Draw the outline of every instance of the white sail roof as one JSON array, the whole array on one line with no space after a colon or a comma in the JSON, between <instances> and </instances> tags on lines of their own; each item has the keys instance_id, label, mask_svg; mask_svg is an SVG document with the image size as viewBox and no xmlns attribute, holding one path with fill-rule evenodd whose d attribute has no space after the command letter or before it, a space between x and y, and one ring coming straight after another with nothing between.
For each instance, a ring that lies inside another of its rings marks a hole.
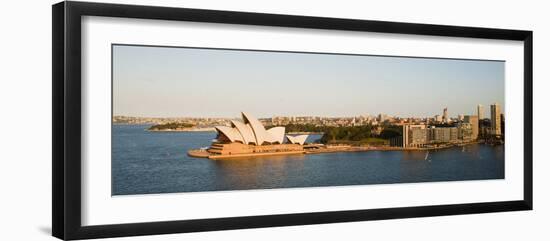
<instances>
[{"instance_id":1,"label":"white sail roof","mask_svg":"<svg viewBox=\"0 0 550 241\"><path fill-rule=\"evenodd\" d=\"M305 145L304 144L305 142L308 136L309 135L303 135L293 136L287 135L287 139L288 139L290 143L295 144Z\"/></svg>"},{"instance_id":2,"label":"white sail roof","mask_svg":"<svg viewBox=\"0 0 550 241\"><path fill-rule=\"evenodd\" d=\"M261 145L263 144L270 139L267 135L267 133L263 125L262 125L260 121L253 116L247 113L243 112L242 111L242 116L245 123L246 124L250 124L250 125L255 136L256 142L257 145Z\"/></svg>"},{"instance_id":3,"label":"white sail roof","mask_svg":"<svg viewBox=\"0 0 550 241\"><path fill-rule=\"evenodd\" d=\"M256 144L256 140L254 134L250 125L242 123L242 122L234 120L232 120L232 126L235 127L243 138L245 144L251 144L249 143Z\"/></svg>"},{"instance_id":4,"label":"white sail roof","mask_svg":"<svg viewBox=\"0 0 550 241\"><path fill-rule=\"evenodd\" d=\"M214 128L232 142L241 142L245 144L249 144L262 145L266 143L273 144L277 143L282 144L284 140L285 127L274 127L268 130L267 131L260 121L253 116L247 113L243 112L242 113L243 122L235 120L231 120L231 127L225 126L218 126Z\"/></svg>"},{"instance_id":5,"label":"white sail roof","mask_svg":"<svg viewBox=\"0 0 550 241\"><path fill-rule=\"evenodd\" d=\"M285 127L274 127L272 128L267 130L267 132L269 136L270 139L269 140L270 143L275 143L282 144L284 141Z\"/></svg>"},{"instance_id":6,"label":"white sail roof","mask_svg":"<svg viewBox=\"0 0 550 241\"><path fill-rule=\"evenodd\" d=\"M225 126L218 126L214 128L218 131L218 132L223 134L226 137L232 142L238 142L236 141L244 142L242 137L238 130L235 128L233 128Z\"/></svg>"}]
</instances>

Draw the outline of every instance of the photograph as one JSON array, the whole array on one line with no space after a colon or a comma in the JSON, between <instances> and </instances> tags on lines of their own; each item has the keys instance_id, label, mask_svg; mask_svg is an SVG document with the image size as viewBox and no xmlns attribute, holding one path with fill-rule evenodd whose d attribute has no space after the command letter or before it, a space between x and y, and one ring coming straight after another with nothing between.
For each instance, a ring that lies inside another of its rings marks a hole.
<instances>
[{"instance_id":1,"label":"photograph","mask_svg":"<svg viewBox=\"0 0 550 241\"><path fill-rule=\"evenodd\" d=\"M2 14L2 78L0 91L2 140L0 179L2 194L0 240L47 241L57 240L138 241L230 241L323 241L404 240L408 241L549 240L550 200L550 162L546 151L549 140L550 67L546 67L550 54L550 22L545 1L463 1L453 4L434 0L420 1L263 1L51 0L5 1Z\"/></svg>"},{"instance_id":2,"label":"photograph","mask_svg":"<svg viewBox=\"0 0 550 241\"><path fill-rule=\"evenodd\" d=\"M111 44L112 90L111 155L112 195L123 195L292 188L334 187L339 186L487 180L505 179L505 61L496 59L458 59L415 56L388 56L361 54L303 52L266 50Z\"/></svg>"}]
</instances>

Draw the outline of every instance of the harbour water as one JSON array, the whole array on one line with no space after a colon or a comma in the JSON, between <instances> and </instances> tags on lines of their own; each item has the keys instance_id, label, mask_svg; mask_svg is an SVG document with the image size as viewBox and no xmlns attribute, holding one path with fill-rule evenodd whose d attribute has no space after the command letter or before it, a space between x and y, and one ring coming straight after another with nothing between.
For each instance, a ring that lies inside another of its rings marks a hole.
<instances>
[{"instance_id":1,"label":"harbour water","mask_svg":"<svg viewBox=\"0 0 550 241\"><path fill-rule=\"evenodd\" d=\"M215 132L148 132L145 125L112 125L112 195L166 193L235 190L306 187L403 183L445 181L504 179L504 146L494 146L478 144L432 151L379 151L331 153L304 155L275 156L222 160L187 157L187 150L209 146L216 135ZM313 141L321 136L313 135L307 141Z\"/></svg>"}]
</instances>

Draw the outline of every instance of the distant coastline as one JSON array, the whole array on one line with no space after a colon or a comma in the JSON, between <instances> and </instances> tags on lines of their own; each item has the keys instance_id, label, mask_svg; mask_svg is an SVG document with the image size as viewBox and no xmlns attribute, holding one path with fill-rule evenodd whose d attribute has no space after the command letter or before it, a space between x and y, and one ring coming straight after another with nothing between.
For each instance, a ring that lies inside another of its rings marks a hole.
<instances>
[{"instance_id":1,"label":"distant coastline","mask_svg":"<svg viewBox=\"0 0 550 241\"><path fill-rule=\"evenodd\" d=\"M210 132L215 131L214 127L208 126L198 126L194 124L190 123L182 122L169 122L171 123L157 124L153 125L146 129L147 131L156 132Z\"/></svg>"},{"instance_id":2,"label":"distant coastline","mask_svg":"<svg viewBox=\"0 0 550 241\"><path fill-rule=\"evenodd\" d=\"M146 131L153 132L215 132L215 128L213 127L193 127L191 128L186 128L168 129L146 129Z\"/></svg>"},{"instance_id":3,"label":"distant coastline","mask_svg":"<svg viewBox=\"0 0 550 241\"><path fill-rule=\"evenodd\" d=\"M136 125L149 126L144 129L144 130L150 132L215 132L215 128L213 127L191 127L161 128L153 128L154 126L158 126L157 124L153 123L138 123L140 124L132 123L111 123L114 125L130 125L128 126Z\"/></svg>"}]
</instances>

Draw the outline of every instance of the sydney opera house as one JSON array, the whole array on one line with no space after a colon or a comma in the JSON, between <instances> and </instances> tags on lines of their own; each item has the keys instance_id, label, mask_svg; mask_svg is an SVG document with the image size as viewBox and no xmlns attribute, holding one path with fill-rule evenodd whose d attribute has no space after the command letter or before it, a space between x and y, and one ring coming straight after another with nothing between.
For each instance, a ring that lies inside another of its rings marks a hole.
<instances>
[{"instance_id":1,"label":"sydney opera house","mask_svg":"<svg viewBox=\"0 0 550 241\"><path fill-rule=\"evenodd\" d=\"M231 121L231 126L216 126L217 136L216 141L207 150L209 158L213 158L225 156L242 156L261 155L284 154L304 153L303 147L308 135L303 135L295 136L285 135L285 127L274 127L266 130L260 121L248 113L242 112L242 121L234 120Z\"/></svg>"}]
</instances>

